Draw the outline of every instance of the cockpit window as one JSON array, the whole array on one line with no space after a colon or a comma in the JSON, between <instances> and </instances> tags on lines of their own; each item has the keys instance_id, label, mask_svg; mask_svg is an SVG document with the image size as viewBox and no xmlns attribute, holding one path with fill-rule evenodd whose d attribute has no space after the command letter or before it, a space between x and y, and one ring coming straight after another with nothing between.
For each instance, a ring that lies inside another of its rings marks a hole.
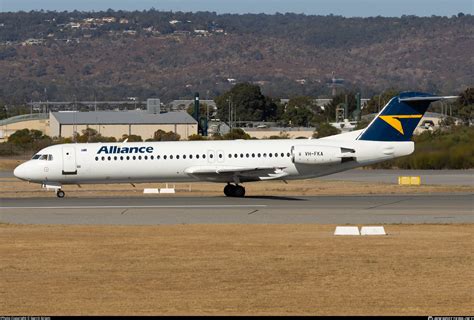
<instances>
[{"instance_id":1,"label":"cockpit window","mask_svg":"<svg viewBox=\"0 0 474 320\"><path fill-rule=\"evenodd\" d=\"M53 160L53 156L50 154L37 154L32 157L32 160L46 160L51 161Z\"/></svg>"}]
</instances>

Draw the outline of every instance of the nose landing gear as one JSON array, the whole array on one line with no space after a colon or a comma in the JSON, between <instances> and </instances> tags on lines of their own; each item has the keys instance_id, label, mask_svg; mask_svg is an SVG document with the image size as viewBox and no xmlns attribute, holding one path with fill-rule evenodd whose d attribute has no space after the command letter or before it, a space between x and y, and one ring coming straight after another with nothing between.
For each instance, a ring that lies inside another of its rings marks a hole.
<instances>
[{"instance_id":1,"label":"nose landing gear","mask_svg":"<svg viewBox=\"0 0 474 320\"><path fill-rule=\"evenodd\" d=\"M229 197L244 197L245 195L245 188L239 185L237 185L227 184L224 189L224 194Z\"/></svg>"},{"instance_id":2,"label":"nose landing gear","mask_svg":"<svg viewBox=\"0 0 474 320\"><path fill-rule=\"evenodd\" d=\"M65 192L60 189L58 189L56 193L57 197L59 198L63 198L65 196Z\"/></svg>"}]
</instances>

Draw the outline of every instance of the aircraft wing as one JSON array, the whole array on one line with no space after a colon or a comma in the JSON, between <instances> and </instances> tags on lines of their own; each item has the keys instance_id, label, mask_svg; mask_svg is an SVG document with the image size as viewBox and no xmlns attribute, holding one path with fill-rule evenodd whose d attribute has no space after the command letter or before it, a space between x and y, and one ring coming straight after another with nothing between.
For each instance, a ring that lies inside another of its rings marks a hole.
<instances>
[{"instance_id":1,"label":"aircraft wing","mask_svg":"<svg viewBox=\"0 0 474 320\"><path fill-rule=\"evenodd\" d=\"M283 171L284 167L251 167L229 166L222 166L216 165L214 166L195 166L185 169L185 173L199 180L204 180L218 182L233 182L238 183L247 181L270 180L284 177L288 175L288 172Z\"/></svg>"}]
</instances>

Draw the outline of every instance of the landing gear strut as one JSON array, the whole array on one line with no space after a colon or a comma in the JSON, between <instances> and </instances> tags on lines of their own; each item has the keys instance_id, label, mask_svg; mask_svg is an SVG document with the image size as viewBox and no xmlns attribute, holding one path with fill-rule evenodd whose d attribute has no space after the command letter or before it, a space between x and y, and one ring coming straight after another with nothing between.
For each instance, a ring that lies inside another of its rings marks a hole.
<instances>
[{"instance_id":1,"label":"landing gear strut","mask_svg":"<svg viewBox=\"0 0 474 320\"><path fill-rule=\"evenodd\" d=\"M224 194L229 197L244 197L245 195L245 188L239 185L237 185L227 184L224 189Z\"/></svg>"},{"instance_id":2,"label":"landing gear strut","mask_svg":"<svg viewBox=\"0 0 474 320\"><path fill-rule=\"evenodd\" d=\"M57 197L59 198L63 198L65 196L65 192L60 189L58 189L56 193Z\"/></svg>"}]
</instances>

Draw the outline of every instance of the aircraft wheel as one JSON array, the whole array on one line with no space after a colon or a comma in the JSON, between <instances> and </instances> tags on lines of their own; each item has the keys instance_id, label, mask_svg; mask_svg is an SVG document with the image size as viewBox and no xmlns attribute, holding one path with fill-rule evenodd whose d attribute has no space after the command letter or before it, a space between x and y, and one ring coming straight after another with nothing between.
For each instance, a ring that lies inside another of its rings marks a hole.
<instances>
[{"instance_id":1,"label":"aircraft wheel","mask_svg":"<svg viewBox=\"0 0 474 320\"><path fill-rule=\"evenodd\" d=\"M237 186L239 185L235 186L234 193L233 195L236 197L244 197L245 195L245 188L241 186Z\"/></svg>"},{"instance_id":2,"label":"aircraft wheel","mask_svg":"<svg viewBox=\"0 0 474 320\"><path fill-rule=\"evenodd\" d=\"M61 190L58 190L57 193L57 197L59 198L63 198L65 196L65 192Z\"/></svg>"},{"instance_id":3,"label":"aircraft wheel","mask_svg":"<svg viewBox=\"0 0 474 320\"><path fill-rule=\"evenodd\" d=\"M235 187L233 185L229 184L227 184L224 189L224 194L229 197L233 196Z\"/></svg>"}]
</instances>

